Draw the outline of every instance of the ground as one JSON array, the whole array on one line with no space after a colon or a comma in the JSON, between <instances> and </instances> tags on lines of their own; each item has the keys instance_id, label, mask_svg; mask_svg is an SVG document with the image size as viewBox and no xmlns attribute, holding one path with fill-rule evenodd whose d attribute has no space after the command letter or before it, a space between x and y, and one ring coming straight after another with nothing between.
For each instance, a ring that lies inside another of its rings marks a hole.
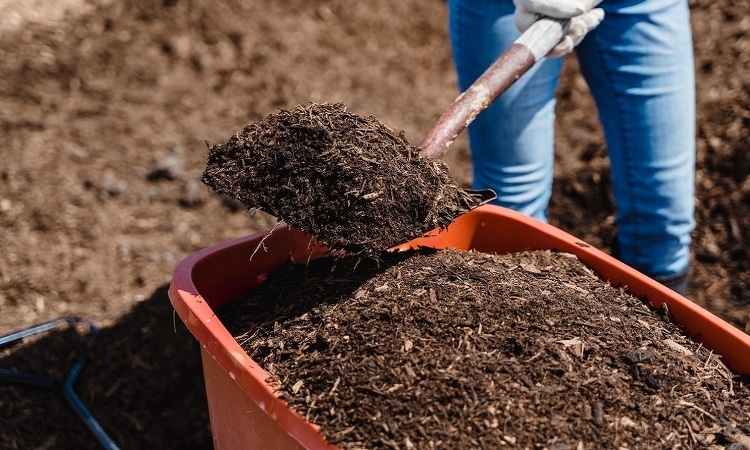
<instances>
[{"instance_id":1,"label":"ground","mask_svg":"<svg viewBox=\"0 0 750 450\"><path fill-rule=\"evenodd\" d=\"M176 262L200 248L276 224L272 217L244 212L237 204L214 196L200 182L209 143L225 142L235 131L278 110L309 102L344 102L352 113L375 116L417 143L457 94L447 41L445 2L387 1L372 3L337 1L296 1L280 2L180 0L118 2L107 0L54 2L0 1L0 118L3 140L0 167L0 335L70 314L86 317L102 329L75 389L122 448L207 446L211 445L196 343L173 317L165 290ZM749 2L692 0L698 104L695 265L686 296L746 332L750 332L750 273L747 256L750 221L750 163L745 155L750 133L750 30ZM551 223L607 251L615 233L606 155L593 106L572 57L567 59L559 96L559 124L555 189L550 209ZM0 440L12 448L97 448L96 442L70 413L58 392L2 387ZM42 338L41 343L3 357L2 368L58 372L68 353L60 339ZM462 184L470 179L467 142L461 137L445 158Z\"/></svg>"}]
</instances>

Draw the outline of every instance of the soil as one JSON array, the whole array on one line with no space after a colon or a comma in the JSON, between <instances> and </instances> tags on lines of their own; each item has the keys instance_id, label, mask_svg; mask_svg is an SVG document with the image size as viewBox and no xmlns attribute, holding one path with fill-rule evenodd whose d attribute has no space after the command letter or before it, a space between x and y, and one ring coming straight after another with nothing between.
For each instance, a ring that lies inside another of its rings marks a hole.
<instances>
[{"instance_id":1,"label":"soil","mask_svg":"<svg viewBox=\"0 0 750 450\"><path fill-rule=\"evenodd\" d=\"M357 257L321 259L283 267L243 300L233 302L218 312L220 320L251 357L269 372L290 406L321 427L328 440L346 449L382 449L599 448L723 448L750 444L750 386L729 372L713 353L686 338L675 325L648 308L642 301L602 281L573 255L541 251L498 256L448 250L385 255L380 264L363 262Z\"/></svg>"},{"instance_id":2,"label":"soil","mask_svg":"<svg viewBox=\"0 0 750 450\"><path fill-rule=\"evenodd\" d=\"M446 8L442 1L387 0L375 3L336 1L137 0L125 3L108 0L4 0L0 2L0 122L3 139L0 170L0 335L68 315L82 316L100 326L98 339L80 338L90 346L90 356L74 387L94 416L121 448L211 448L211 439L197 344L174 316L165 291L177 261L201 248L276 225L276 218L259 212L248 213L238 202L212 194L201 181L210 144L220 144L248 124L301 104L343 102L351 113L373 117L417 143L457 95L446 31ZM697 228L694 234L694 268L686 296L746 332L750 332L748 233L750 229L750 163L745 155L750 133L750 22L747 2L692 0L698 89ZM592 103L573 58L567 58L559 91L557 160L550 216L553 224L608 252L615 232L606 153ZM65 403L59 390L1 385L0 390L0 440L6 448L100 448ZM52 332L0 352L0 368L51 373L58 377L65 373L81 342ZM467 141L461 136L445 158L457 182L467 187L470 177Z\"/></svg>"}]
</instances>

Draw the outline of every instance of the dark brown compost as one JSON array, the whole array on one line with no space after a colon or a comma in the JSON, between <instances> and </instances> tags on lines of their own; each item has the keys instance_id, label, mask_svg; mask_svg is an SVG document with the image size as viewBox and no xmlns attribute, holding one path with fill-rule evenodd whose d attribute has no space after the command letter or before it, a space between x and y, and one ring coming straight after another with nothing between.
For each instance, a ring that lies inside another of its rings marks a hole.
<instances>
[{"instance_id":1,"label":"dark brown compost","mask_svg":"<svg viewBox=\"0 0 750 450\"><path fill-rule=\"evenodd\" d=\"M427 251L419 253L388 255L380 265L332 258L283 267L254 292L219 312L220 318L251 357L269 371L293 409L320 426L331 441L347 449L491 449L502 448L591 449L622 448L642 449L729 448L738 450L750 442L750 390L711 353L685 337L675 325L631 295L602 281L573 255L544 251L495 256L473 252Z\"/></svg>"},{"instance_id":2,"label":"dark brown compost","mask_svg":"<svg viewBox=\"0 0 750 450\"><path fill-rule=\"evenodd\" d=\"M321 104L312 103L269 115L266 119L248 125L222 145L210 145L207 165L203 177L204 183L216 192L239 200L249 209L259 209L272 215L292 226L310 234L326 246L376 257L386 248L412 239L432 230L446 227L459 215L478 205L481 200L464 191L453 179L446 164L439 160L420 157L419 148L409 144L403 133L397 134L372 116L363 117L347 112L343 104Z\"/></svg>"}]
</instances>

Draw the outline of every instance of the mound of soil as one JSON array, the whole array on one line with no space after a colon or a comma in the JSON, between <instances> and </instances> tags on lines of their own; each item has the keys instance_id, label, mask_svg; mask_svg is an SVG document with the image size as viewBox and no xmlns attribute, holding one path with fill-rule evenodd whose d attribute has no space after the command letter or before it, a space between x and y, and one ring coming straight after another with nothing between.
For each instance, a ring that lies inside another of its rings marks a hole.
<instances>
[{"instance_id":1,"label":"mound of soil","mask_svg":"<svg viewBox=\"0 0 750 450\"><path fill-rule=\"evenodd\" d=\"M573 255L540 251L499 256L447 250L389 255L380 265L364 263L355 258L331 258L283 267L245 299L228 304L218 315L243 348L272 375L292 408L321 427L328 439L346 449L377 448L461 449L478 448L688 448L750 445L750 390L710 352L686 338L679 329L622 289L605 284Z\"/></svg>"},{"instance_id":2,"label":"mound of soil","mask_svg":"<svg viewBox=\"0 0 750 450\"><path fill-rule=\"evenodd\" d=\"M248 125L222 145L210 145L207 165L202 180L215 191L239 201L249 209L259 209L294 227L310 234L327 247L377 257L385 249L418 237L436 228L445 228L459 215L480 204L480 198L469 194L454 181L445 162L420 156L418 147L409 145L403 133L397 134L373 116L362 117L348 112L342 102L333 105L312 103L270 115L262 121Z\"/></svg>"}]
</instances>

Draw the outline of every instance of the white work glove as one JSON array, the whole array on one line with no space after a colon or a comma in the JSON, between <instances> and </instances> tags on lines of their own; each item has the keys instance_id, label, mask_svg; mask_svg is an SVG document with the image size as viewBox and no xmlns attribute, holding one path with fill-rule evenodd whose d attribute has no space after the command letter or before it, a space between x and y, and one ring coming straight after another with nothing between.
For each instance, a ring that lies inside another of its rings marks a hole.
<instances>
[{"instance_id":1,"label":"white work glove","mask_svg":"<svg viewBox=\"0 0 750 450\"><path fill-rule=\"evenodd\" d=\"M587 33L595 28L604 19L604 11L600 8L594 8L602 0L514 0L515 9L514 18L516 26L522 32L529 28L540 16L545 16L558 19L571 19L571 24L567 33L559 44L549 53L546 57L559 57L571 52L582 40Z\"/></svg>"}]
</instances>

